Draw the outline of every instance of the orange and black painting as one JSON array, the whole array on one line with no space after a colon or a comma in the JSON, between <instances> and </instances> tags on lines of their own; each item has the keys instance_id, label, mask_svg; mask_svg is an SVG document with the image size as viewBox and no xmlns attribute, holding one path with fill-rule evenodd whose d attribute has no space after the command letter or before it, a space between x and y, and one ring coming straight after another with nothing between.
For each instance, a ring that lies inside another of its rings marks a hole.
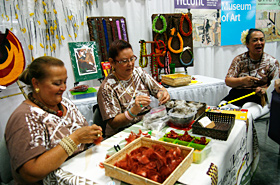
<instances>
[{"instance_id":1,"label":"orange and black painting","mask_svg":"<svg viewBox=\"0 0 280 185\"><path fill-rule=\"evenodd\" d=\"M21 44L17 38L10 30L6 29L6 31L3 35L0 31L0 85L4 86L8 86L12 84L17 80L19 75L21 74L25 67L25 58L23 50Z\"/></svg>"}]
</instances>

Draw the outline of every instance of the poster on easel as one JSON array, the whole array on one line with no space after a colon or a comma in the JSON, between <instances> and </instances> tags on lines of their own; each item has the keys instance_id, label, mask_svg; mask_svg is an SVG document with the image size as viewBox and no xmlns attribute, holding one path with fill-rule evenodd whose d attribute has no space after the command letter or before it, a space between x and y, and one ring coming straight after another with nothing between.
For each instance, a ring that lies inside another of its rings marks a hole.
<instances>
[{"instance_id":1,"label":"poster on easel","mask_svg":"<svg viewBox=\"0 0 280 185\"><path fill-rule=\"evenodd\" d=\"M260 29L264 32L265 36L266 42L279 41L280 41L280 1L278 0L279 1L273 0L275 1L257 1L256 14L256 28Z\"/></svg>"},{"instance_id":2,"label":"poster on easel","mask_svg":"<svg viewBox=\"0 0 280 185\"><path fill-rule=\"evenodd\" d=\"M75 79L76 82L85 81L94 79L98 79L102 77L102 70L99 61L98 54L96 48L96 44L93 40L89 42L70 42L68 43L71 61Z\"/></svg>"}]
</instances>

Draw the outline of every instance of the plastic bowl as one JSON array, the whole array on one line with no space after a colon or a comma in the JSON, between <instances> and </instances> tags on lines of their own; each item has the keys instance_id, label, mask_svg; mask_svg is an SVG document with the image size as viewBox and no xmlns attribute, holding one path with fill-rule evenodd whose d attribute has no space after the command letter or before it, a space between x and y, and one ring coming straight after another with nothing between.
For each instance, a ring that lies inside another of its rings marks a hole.
<instances>
[{"instance_id":1,"label":"plastic bowl","mask_svg":"<svg viewBox=\"0 0 280 185\"><path fill-rule=\"evenodd\" d=\"M169 118L170 116L169 122L170 122L175 126L177 127L184 128L188 127L193 121L197 112L195 109L185 107L187 108L184 109L188 109L190 112L187 114L182 114L174 113L174 108L173 108L168 111Z\"/></svg>"}]
</instances>

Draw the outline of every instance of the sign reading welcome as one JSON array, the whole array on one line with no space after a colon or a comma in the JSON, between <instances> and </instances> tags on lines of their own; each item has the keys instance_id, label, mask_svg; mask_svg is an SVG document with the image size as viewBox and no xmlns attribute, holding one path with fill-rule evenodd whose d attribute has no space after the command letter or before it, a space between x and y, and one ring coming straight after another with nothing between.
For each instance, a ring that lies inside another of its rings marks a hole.
<instances>
[{"instance_id":1,"label":"sign reading welcome","mask_svg":"<svg viewBox=\"0 0 280 185\"><path fill-rule=\"evenodd\" d=\"M175 8L186 9L220 9L221 7L221 0L174 0L174 2Z\"/></svg>"}]
</instances>

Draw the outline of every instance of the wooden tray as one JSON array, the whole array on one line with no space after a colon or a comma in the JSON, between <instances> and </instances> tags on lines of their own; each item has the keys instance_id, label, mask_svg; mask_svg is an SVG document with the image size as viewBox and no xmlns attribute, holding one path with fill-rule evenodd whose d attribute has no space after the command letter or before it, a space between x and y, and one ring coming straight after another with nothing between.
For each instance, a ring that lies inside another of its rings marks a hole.
<instances>
[{"instance_id":1,"label":"wooden tray","mask_svg":"<svg viewBox=\"0 0 280 185\"><path fill-rule=\"evenodd\" d=\"M190 75L178 74L171 74L167 75L162 75L162 83L172 86L176 87L177 86L182 86L187 85L191 83L191 77Z\"/></svg>"},{"instance_id":2,"label":"wooden tray","mask_svg":"<svg viewBox=\"0 0 280 185\"><path fill-rule=\"evenodd\" d=\"M149 139L149 138L142 137L135 140L129 144L120 151L116 153L104 161L103 166L104 164L105 170L105 175L108 176L112 177L131 184L140 185L138 184L145 185L161 185L174 184L180 177L188 168L191 164L193 160L193 153L194 149L189 147L184 146L166 142ZM153 144L160 144L166 148L168 150L172 148L178 147L182 150L182 154L185 158L162 184L143 177L122 169L115 166L114 165L116 162L121 160L125 158L127 153L129 153L135 149L140 147L143 146L151 148Z\"/></svg>"}]
</instances>

